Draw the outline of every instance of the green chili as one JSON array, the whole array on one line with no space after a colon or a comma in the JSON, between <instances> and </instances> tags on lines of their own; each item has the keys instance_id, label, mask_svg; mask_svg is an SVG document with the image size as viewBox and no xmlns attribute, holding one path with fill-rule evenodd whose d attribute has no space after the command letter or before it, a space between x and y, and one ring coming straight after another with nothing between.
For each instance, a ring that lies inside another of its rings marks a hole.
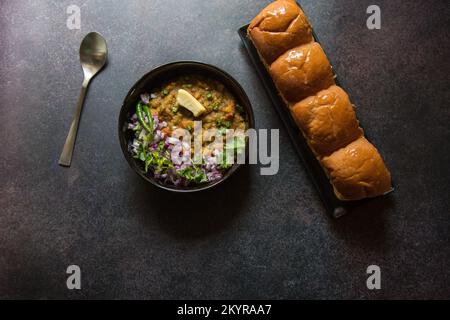
<instances>
[{"instance_id":1,"label":"green chili","mask_svg":"<svg viewBox=\"0 0 450 320\"><path fill-rule=\"evenodd\" d=\"M150 133L152 133L154 129L153 117L152 116L149 108L146 104L143 109L143 111L144 111L146 115L148 120L149 126L151 129Z\"/></svg>"},{"instance_id":2,"label":"green chili","mask_svg":"<svg viewBox=\"0 0 450 320\"><path fill-rule=\"evenodd\" d=\"M152 133L153 131L153 129L145 122L144 115L143 107L141 103L138 103L137 107L136 108L136 113L139 121L141 125L148 133ZM150 113L148 109L148 106L144 105L144 108L145 112L147 115L147 117L149 117L150 124L153 128L152 119L151 115L150 118L148 115Z\"/></svg>"}]
</instances>

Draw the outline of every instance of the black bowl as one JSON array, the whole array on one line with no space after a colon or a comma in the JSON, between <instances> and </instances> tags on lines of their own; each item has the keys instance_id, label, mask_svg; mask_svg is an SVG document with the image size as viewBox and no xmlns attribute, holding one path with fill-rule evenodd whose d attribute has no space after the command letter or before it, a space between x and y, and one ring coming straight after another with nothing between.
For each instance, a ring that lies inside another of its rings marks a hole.
<instances>
[{"instance_id":1,"label":"black bowl","mask_svg":"<svg viewBox=\"0 0 450 320\"><path fill-rule=\"evenodd\" d=\"M152 184L166 190L178 192L190 192L208 189L222 182L231 176L242 164L235 164L227 170L221 179L207 183L185 187L164 184L154 178L151 173L145 173L143 164L134 158L128 148L128 144L133 138L133 132L127 129L127 124L130 118L135 112L136 105L140 100L140 94L147 92L149 93L153 88L158 87L161 83L179 75L201 75L221 82L235 98L239 104L243 107L247 115L246 119L249 128L254 128L254 116L250 101L243 89L236 80L227 73L216 67L205 63L190 61L180 61L171 63L157 67L142 77L130 90L126 96L120 111L118 127L120 144L124 155L131 168L141 177ZM248 154L248 144L246 153Z\"/></svg>"}]
</instances>

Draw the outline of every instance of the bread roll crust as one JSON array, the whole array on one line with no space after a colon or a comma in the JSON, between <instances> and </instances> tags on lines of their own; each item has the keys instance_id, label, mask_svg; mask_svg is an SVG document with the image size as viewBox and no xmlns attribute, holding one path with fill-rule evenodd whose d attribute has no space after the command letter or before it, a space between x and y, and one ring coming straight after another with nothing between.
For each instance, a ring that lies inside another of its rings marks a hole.
<instances>
[{"instance_id":1,"label":"bread roll crust","mask_svg":"<svg viewBox=\"0 0 450 320\"><path fill-rule=\"evenodd\" d=\"M319 158L330 154L340 148L345 146L360 137L363 133L356 116L354 109L346 92L338 86L333 85L327 89L321 91L316 94L305 99L296 104L291 107L291 112L294 119L304 134L310 146Z\"/></svg>"},{"instance_id":2,"label":"bread roll crust","mask_svg":"<svg viewBox=\"0 0 450 320\"><path fill-rule=\"evenodd\" d=\"M269 5L253 19L247 31L262 61L268 69L280 95L289 107L292 115L306 140L329 178L337 198L341 200L355 200L382 195L391 190L391 176L376 148L364 137L352 105L347 94L335 84L332 68L320 44L316 43L312 35L312 29L304 13L294 0L277 0Z\"/></svg>"},{"instance_id":3,"label":"bread roll crust","mask_svg":"<svg viewBox=\"0 0 450 320\"><path fill-rule=\"evenodd\" d=\"M253 19L248 28L248 33L259 53L267 65L269 65L282 54L293 47L313 41L312 30L307 18L295 1L283 0L279 0L270 4L265 8Z\"/></svg>"},{"instance_id":4,"label":"bread roll crust","mask_svg":"<svg viewBox=\"0 0 450 320\"><path fill-rule=\"evenodd\" d=\"M340 200L357 200L369 197L373 197L381 195L391 190L391 176L376 148L368 141L363 136L356 140L345 147L336 151L329 156L322 159L322 164L330 177L335 193Z\"/></svg>"},{"instance_id":5,"label":"bread roll crust","mask_svg":"<svg viewBox=\"0 0 450 320\"><path fill-rule=\"evenodd\" d=\"M291 103L296 103L309 96L313 95L319 91L327 88L335 84L334 77L330 64L320 44L314 42L291 49L279 57L270 67L270 73L278 89L281 93L285 100Z\"/></svg>"}]
</instances>

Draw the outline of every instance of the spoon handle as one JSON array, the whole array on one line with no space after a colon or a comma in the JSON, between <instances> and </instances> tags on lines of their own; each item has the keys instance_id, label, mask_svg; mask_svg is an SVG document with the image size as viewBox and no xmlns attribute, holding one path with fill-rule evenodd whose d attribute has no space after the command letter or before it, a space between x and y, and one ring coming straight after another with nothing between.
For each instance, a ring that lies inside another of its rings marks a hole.
<instances>
[{"instance_id":1,"label":"spoon handle","mask_svg":"<svg viewBox=\"0 0 450 320\"><path fill-rule=\"evenodd\" d=\"M73 151L77 134L78 127L81 115L81 113L89 81L84 80L81 89L77 104L77 105L73 121L72 122L61 154L59 160L59 165L67 167L70 167L72 158Z\"/></svg>"}]
</instances>

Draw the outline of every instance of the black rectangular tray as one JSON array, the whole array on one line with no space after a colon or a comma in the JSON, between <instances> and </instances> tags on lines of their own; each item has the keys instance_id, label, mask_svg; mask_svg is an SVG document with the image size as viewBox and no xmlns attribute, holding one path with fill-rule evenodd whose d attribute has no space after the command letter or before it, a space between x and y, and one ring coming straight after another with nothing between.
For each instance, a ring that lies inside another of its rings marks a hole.
<instances>
[{"instance_id":1,"label":"black rectangular tray","mask_svg":"<svg viewBox=\"0 0 450 320\"><path fill-rule=\"evenodd\" d=\"M261 60L259 55L251 40L247 37L247 32L248 24L239 28L238 33L261 80L273 104L286 128L297 153L303 162L309 175L315 186L328 212L332 217L337 218L346 214L354 208L359 206L363 203L376 198L371 198L354 201L342 201L337 198L330 182L318 160L317 160L291 115L285 103L279 94L268 71ZM316 42L320 43L316 35L313 30L313 36ZM339 86L341 86L336 74L335 82ZM392 189L384 195L392 193Z\"/></svg>"}]
</instances>

